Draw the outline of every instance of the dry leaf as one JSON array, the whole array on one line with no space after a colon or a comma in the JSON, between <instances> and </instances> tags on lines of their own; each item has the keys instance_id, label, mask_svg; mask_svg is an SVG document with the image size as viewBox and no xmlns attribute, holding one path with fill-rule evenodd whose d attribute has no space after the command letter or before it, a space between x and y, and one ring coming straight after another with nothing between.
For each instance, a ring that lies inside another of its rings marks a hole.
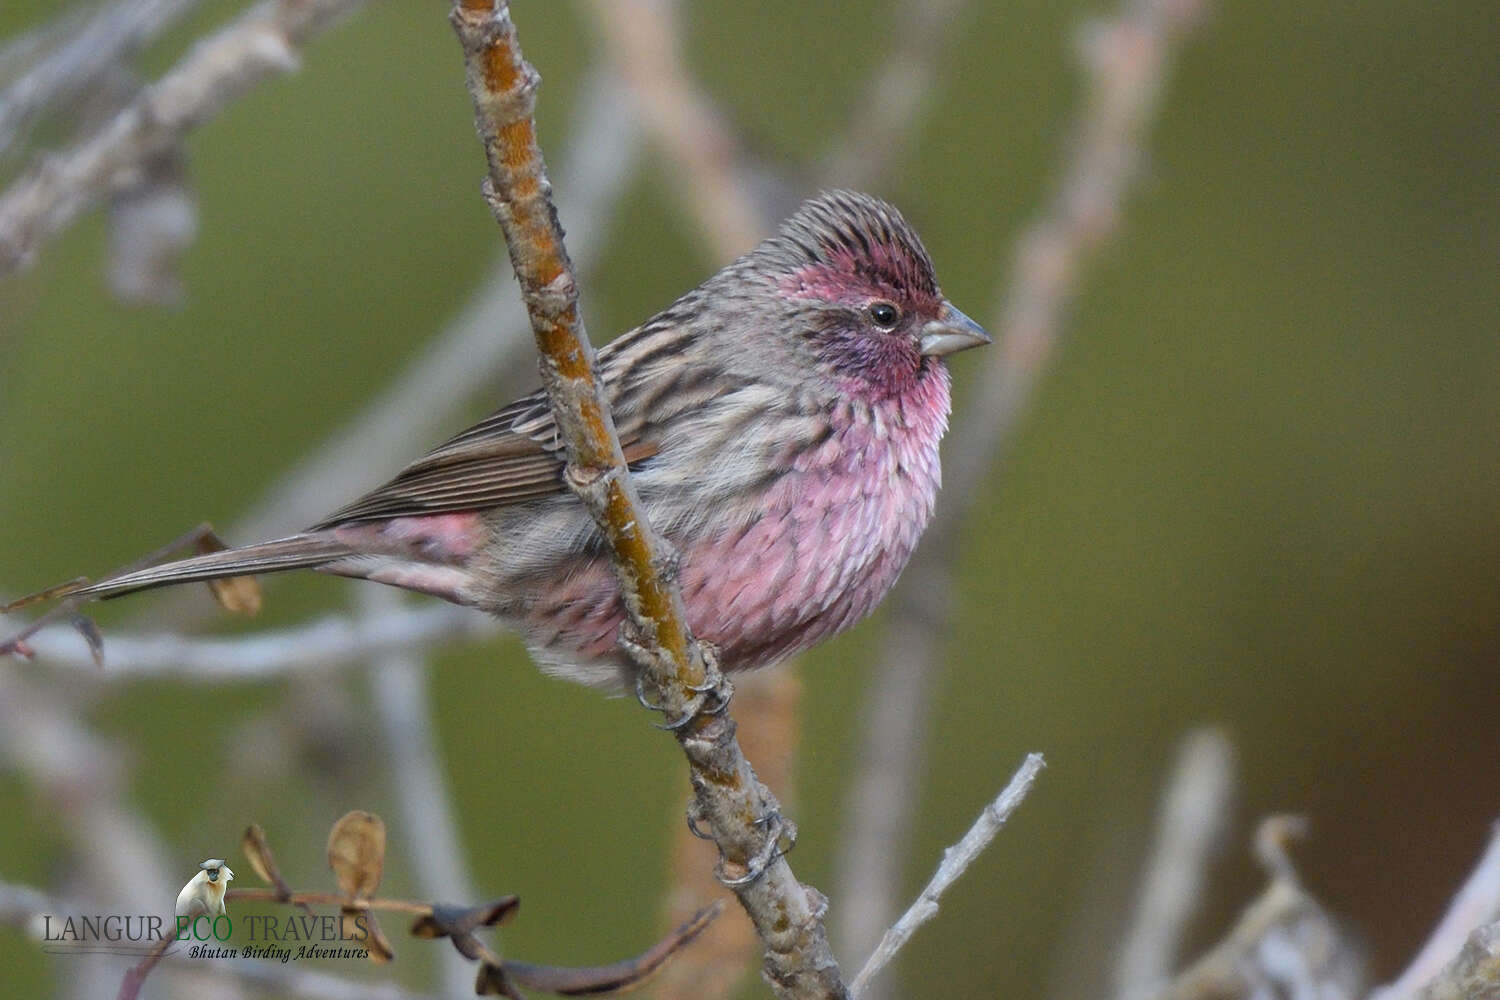
<instances>
[{"instance_id":1,"label":"dry leaf","mask_svg":"<svg viewBox=\"0 0 1500 1000\"><path fill-rule=\"evenodd\" d=\"M383 821L376 814L357 810L346 814L335 823L330 833L327 848L329 865L334 871L341 890L353 899L362 899L374 893L381 881L386 843L386 833Z\"/></svg>"},{"instance_id":2,"label":"dry leaf","mask_svg":"<svg viewBox=\"0 0 1500 1000\"><path fill-rule=\"evenodd\" d=\"M340 933L343 939L365 947L368 951L368 957L374 964L386 964L394 958L394 951L372 911L366 906L344 906L341 911Z\"/></svg>"},{"instance_id":3,"label":"dry leaf","mask_svg":"<svg viewBox=\"0 0 1500 1000\"><path fill-rule=\"evenodd\" d=\"M495 926L507 923L513 918L519 907L518 896L511 895L489 903L468 907L445 904L433 904L431 913L418 917L413 923L410 933L416 937L428 939L467 933L481 926Z\"/></svg>"},{"instance_id":4,"label":"dry leaf","mask_svg":"<svg viewBox=\"0 0 1500 1000\"><path fill-rule=\"evenodd\" d=\"M262 604L262 594L256 578L249 576L208 580L207 584L217 603L225 610L233 614L253 616L260 612ZM225 550L228 546L214 533L210 530L200 535L196 544L197 551L206 554Z\"/></svg>"},{"instance_id":5,"label":"dry leaf","mask_svg":"<svg viewBox=\"0 0 1500 1000\"><path fill-rule=\"evenodd\" d=\"M290 888L281 875L275 861L263 828L258 824L251 824L242 834L242 851L262 880L276 888L282 899L288 899L291 894Z\"/></svg>"},{"instance_id":6,"label":"dry leaf","mask_svg":"<svg viewBox=\"0 0 1500 1000\"><path fill-rule=\"evenodd\" d=\"M485 961L481 963L475 986L475 993L480 996L495 995L504 996L514 1000L524 1000L523 996L511 981L504 966Z\"/></svg>"}]
</instances>

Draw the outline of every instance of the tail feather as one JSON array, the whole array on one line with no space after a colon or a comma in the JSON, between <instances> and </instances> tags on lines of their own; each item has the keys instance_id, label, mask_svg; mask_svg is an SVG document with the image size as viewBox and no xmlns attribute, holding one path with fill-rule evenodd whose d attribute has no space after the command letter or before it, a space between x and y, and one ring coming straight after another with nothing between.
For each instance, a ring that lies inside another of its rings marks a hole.
<instances>
[{"instance_id":1,"label":"tail feather","mask_svg":"<svg viewBox=\"0 0 1500 1000\"><path fill-rule=\"evenodd\" d=\"M354 553L349 547L333 539L330 533L302 534L262 543L205 554L117 575L68 591L66 596L93 599L107 599L139 591L176 584L318 566Z\"/></svg>"}]
</instances>

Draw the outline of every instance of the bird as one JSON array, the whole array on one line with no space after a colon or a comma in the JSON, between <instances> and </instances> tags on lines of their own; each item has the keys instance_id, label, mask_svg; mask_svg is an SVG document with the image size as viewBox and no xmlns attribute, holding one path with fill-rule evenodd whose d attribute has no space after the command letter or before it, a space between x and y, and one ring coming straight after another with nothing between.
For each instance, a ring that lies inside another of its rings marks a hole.
<instances>
[{"instance_id":1,"label":"bird","mask_svg":"<svg viewBox=\"0 0 1500 1000\"><path fill-rule=\"evenodd\" d=\"M176 900L175 915L180 918L204 916L213 917L226 914L225 898L228 882L233 880L234 874L223 859L208 859L199 864L200 871L184 885Z\"/></svg>"},{"instance_id":2,"label":"bird","mask_svg":"<svg viewBox=\"0 0 1500 1000\"><path fill-rule=\"evenodd\" d=\"M865 618L894 585L933 513L940 481L939 445L951 410L948 355L992 342L984 330L944 297L923 241L895 207L868 194L834 189L805 201L772 235L642 324L598 350L597 365L633 481L649 522L676 548L687 625L717 650L719 666L729 671L759 668L806 649ZM484 610L517 629L545 672L606 689L630 683L635 669L617 640L625 612L605 544L583 505L564 485L565 452L545 394L540 389L487 416L415 461L385 483L296 535L173 561L50 592L76 602L175 584L304 568L388 584Z\"/></svg>"}]
</instances>

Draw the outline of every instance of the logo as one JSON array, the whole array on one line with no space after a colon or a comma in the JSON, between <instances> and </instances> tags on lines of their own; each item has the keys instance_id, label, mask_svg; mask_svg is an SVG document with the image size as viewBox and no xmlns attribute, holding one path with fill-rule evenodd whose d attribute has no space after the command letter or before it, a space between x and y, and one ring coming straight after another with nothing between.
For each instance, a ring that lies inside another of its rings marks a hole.
<instances>
[{"instance_id":1,"label":"logo","mask_svg":"<svg viewBox=\"0 0 1500 1000\"><path fill-rule=\"evenodd\" d=\"M308 958L331 959L368 959L369 922L363 914L346 918L300 914L294 916L244 915L237 932L236 921L228 911L226 894L235 875L224 859L210 858L199 863L199 869L177 895L173 919L156 914L95 913L91 914L42 914L39 920L43 950L50 953L106 953L140 955L170 953L183 944L190 959L242 958L275 960L283 963Z\"/></svg>"}]
</instances>

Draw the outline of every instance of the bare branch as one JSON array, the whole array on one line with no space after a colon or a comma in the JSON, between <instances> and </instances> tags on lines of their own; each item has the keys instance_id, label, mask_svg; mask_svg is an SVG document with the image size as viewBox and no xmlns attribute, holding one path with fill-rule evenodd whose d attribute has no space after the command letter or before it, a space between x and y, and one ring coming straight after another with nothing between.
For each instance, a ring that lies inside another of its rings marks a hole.
<instances>
[{"instance_id":1,"label":"bare branch","mask_svg":"<svg viewBox=\"0 0 1500 1000\"><path fill-rule=\"evenodd\" d=\"M186 132L217 115L227 104L262 81L296 68L298 48L339 16L361 5L364 0L264 0L214 35L196 45L183 60L95 134L62 153L47 158L12 184L0 199L0 277L16 269L45 240L116 189L131 182L142 164L174 146Z\"/></svg>"},{"instance_id":2,"label":"bare branch","mask_svg":"<svg viewBox=\"0 0 1500 1000\"><path fill-rule=\"evenodd\" d=\"M942 894L961 877L991 842L1032 788L1045 763L1041 754L1031 752L996 799L985 808L970 829L958 843L946 850L937 871L910 907L886 933L851 985L850 992L856 998L862 995L865 987L891 960L907 942L915 931L937 915Z\"/></svg>"},{"instance_id":3,"label":"bare branch","mask_svg":"<svg viewBox=\"0 0 1500 1000\"><path fill-rule=\"evenodd\" d=\"M441 640L491 637L500 631L497 622L478 611L448 605L430 604L401 610L376 620L331 616L307 625L250 634L241 638L199 638L173 633L141 634L109 633L105 669L99 670L85 641L71 630L57 629L39 633L27 641L40 660L84 671L100 682L168 677L202 683L263 679L312 670L345 667L379 653L405 651Z\"/></svg>"},{"instance_id":4,"label":"bare branch","mask_svg":"<svg viewBox=\"0 0 1500 1000\"><path fill-rule=\"evenodd\" d=\"M736 682L734 704L739 736L746 756L761 763L757 772L769 787L794 789L803 689L800 673L789 663L777 669L754 671ZM701 1000L734 995L734 989L752 967L760 948L753 924L738 914L715 922L692 948L668 966L652 986L655 1000ZM688 918L706 899L721 888L713 872L717 846L696 836L688 825L679 823L671 850L672 880L667 892L667 920L674 925Z\"/></svg>"},{"instance_id":5,"label":"bare branch","mask_svg":"<svg viewBox=\"0 0 1500 1000\"><path fill-rule=\"evenodd\" d=\"M605 40L604 53L631 91L649 130L680 167L680 194L721 264L754 247L765 231L763 214L747 195L748 187L740 170L742 157L734 131L692 80L682 51L681 5L673 0L591 0L588 6Z\"/></svg>"},{"instance_id":6,"label":"bare branch","mask_svg":"<svg viewBox=\"0 0 1500 1000\"><path fill-rule=\"evenodd\" d=\"M720 846L721 870L755 923L766 948L765 973L782 997L846 996L823 929L824 898L796 880L780 851L781 822L758 825L763 817L776 817L777 804L741 754L728 713L704 711L727 702L729 688L687 627L669 551L641 514L578 312L576 283L561 240L532 116L539 77L521 56L507 3L457 0L451 18L462 43L478 128L490 166L487 196L505 236L530 314L555 419L568 454L568 483L588 508L612 554L632 634L630 646L644 686L679 725L674 730L691 766L698 811Z\"/></svg>"},{"instance_id":7,"label":"bare branch","mask_svg":"<svg viewBox=\"0 0 1500 1000\"><path fill-rule=\"evenodd\" d=\"M1142 880L1130 929L1123 942L1115 969L1115 995L1125 999L1147 995L1168 980L1174 970L1185 931L1203 896L1203 883L1209 858L1219 847L1226 832L1234 779L1233 750L1224 732L1211 728L1189 733L1180 746L1177 761L1161 802L1153 850Z\"/></svg>"},{"instance_id":8,"label":"bare branch","mask_svg":"<svg viewBox=\"0 0 1500 1000\"><path fill-rule=\"evenodd\" d=\"M1115 232L1175 48L1200 11L1205 0L1124 0L1114 19L1087 27L1082 55L1090 80L1071 156L1052 202L1019 240L999 311L999 340L983 373L979 394L957 420L944 456L945 496L893 599L884 651L870 680L859 772L851 786L838 878L840 898L860 898L860 935L888 924L894 915L901 841L884 839L904 832L904 820L891 810L905 810L919 798L915 785L930 688L940 663L939 652L953 606L950 566L956 565L958 532L990 469L1003 456L1034 389L1048 369L1089 251ZM840 949L846 955L869 949L869 938L845 932ZM882 785L881 794L865 799L860 795Z\"/></svg>"},{"instance_id":9,"label":"bare branch","mask_svg":"<svg viewBox=\"0 0 1500 1000\"><path fill-rule=\"evenodd\" d=\"M905 0L898 7L889 36L893 40L889 51L877 55L874 70L868 75L863 94L836 147L828 154L823 172L834 184L862 189L878 184L905 153L935 84L939 60L966 5L966 0Z\"/></svg>"},{"instance_id":10,"label":"bare branch","mask_svg":"<svg viewBox=\"0 0 1500 1000\"><path fill-rule=\"evenodd\" d=\"M1395 981L1372 992L1368 1000L1407 1000L1419 996L1468 996L1460 993L1431 993L1432 987L1423 987L1440 977L1451 981L1459 971L1451 966L1462 949L1468 957L1463 959L1465 969L1473 969L1481 955L1489 955L1493 969L1500 967L1493 964L1500 936L1494 927L1486 928L1487 933L1481 935L1478 930L1500 917L1500 825L1497 825L1477 866L1453 900L1432 934L1409 965Z\"/></svg>"},{"instance_id":11,"label":"bare branch","mask_svg":"<svg viewBox=\"0 0 1500 1000\"><path fill-rule=\"evenodd\" d=\"M202 0L116 0L100 7L80 27L70 24L78 12L68 11L61 16L67 27L62 33L63 40L42 58L37 59L0 94L0 153L9 148L41 112L84 91L198 4Z\"/></svg>"}]
</instances>

